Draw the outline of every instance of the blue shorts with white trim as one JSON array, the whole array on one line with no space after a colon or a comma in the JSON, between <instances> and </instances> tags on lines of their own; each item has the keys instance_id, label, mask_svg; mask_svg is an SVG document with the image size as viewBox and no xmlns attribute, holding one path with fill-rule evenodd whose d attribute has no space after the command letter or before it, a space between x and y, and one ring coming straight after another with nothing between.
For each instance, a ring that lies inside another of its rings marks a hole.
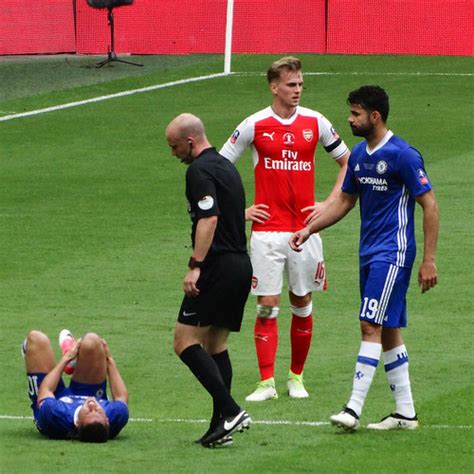
<instances>
[{"instance_id":1,"label":"blue shorts with white trim","mask_svg":"<svg viewBox=\"0 0 474 474\"><path fill-rule=\"evenodd\" d=\"M361 304L359 316L359 320L367 321L372 323L391 328L406 327L407 322L406 305L406 296L409 286L412 268L400 267L389 263L376 261L364 266L360 268L360 282Z\"/></svg>"}]
</instances>

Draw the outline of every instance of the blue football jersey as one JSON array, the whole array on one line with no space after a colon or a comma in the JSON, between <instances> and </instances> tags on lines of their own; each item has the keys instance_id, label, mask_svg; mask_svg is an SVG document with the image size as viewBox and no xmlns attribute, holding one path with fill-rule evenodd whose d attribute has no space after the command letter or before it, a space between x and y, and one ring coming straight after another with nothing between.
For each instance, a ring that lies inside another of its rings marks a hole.
<instances>
[{"instance_id":1,"label":"blue football jersey","mask_svg":"<svg viewBox=\"0 0 474 474\"><path fill-rule=\"evenodd\" d=\"M414 230L414 218L415 198L433 188L425 170L423 159L419 152L406 142L389 131L373 151L368 151L366 141L357 144L351 154L342 190L347 193L359 195L361 221L359 254L361 266L377 261L384 261L403 267L412 267L416 253L416 246Z\"/></svg>"},{"instance_id":2,"label":"blue football jersey","mask_svg":"<svg viewBox=\"0 0 474 474\"><path fill-rule=\"evenodd\" d=\"M60 439L70 438L73 434L75 430L75 423L76 413L82 406L87 397L78 395L67 395L57 399L50 397L43 400L38 413L37 422L41 432L51 438ZM110 438L114 438L127 423L129 414L127 405L121 401L111 401L104 399L97 399L104 410L110 424Z\"/></svg>"}]
</instances>

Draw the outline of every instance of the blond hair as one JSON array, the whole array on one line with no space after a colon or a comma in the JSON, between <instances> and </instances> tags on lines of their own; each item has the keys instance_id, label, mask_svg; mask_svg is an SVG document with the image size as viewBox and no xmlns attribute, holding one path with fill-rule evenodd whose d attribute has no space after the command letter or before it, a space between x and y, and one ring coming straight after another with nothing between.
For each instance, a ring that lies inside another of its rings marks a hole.
<instances>
[{"instance_id":1,"label":"blond hair","mask_svg":"<svg viewBox=\"0 0 474 474\"><path fill-rule=\"evenodd\" d=\"M271 64L267 71L267 80L269 84L280 78L282 70L286 70L294 72L298 72L301 71L302 67L301 61L297 58L292 56L286 56L276 61Z\"/></svg>"}]
</instances>

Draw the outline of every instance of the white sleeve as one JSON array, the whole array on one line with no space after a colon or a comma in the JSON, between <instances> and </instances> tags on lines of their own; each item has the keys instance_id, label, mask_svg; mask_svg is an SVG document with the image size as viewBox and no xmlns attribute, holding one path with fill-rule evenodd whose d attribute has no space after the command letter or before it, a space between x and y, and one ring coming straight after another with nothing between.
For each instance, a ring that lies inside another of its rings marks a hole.
<instances>
[{"instance_id":1,"label":"white sleeve","mask_svg":"<svg viewBox=\"0 0 474 474\"><path fill-rule=\"evenodd\" d=\"M321 143L324 147L327 153L329 153L331 157L337 160L348 151L348 148L342 139L341 139L331 123L327 118L322 115L319 118L319 139Z\"/></svg>"},{"instance_id":2,"label":"white sleeve","mask_svg":"<svg viewBox=\"0 0 474 474\"><path fill-rule=\"evenodd\" d=\"M240 124L238 126L221 149L219 153L233 163L235 163L240 156L244 153L245 149L253 143L254 137L254 121L249 118L247 118Z\"/></svg>"}]
</instances>

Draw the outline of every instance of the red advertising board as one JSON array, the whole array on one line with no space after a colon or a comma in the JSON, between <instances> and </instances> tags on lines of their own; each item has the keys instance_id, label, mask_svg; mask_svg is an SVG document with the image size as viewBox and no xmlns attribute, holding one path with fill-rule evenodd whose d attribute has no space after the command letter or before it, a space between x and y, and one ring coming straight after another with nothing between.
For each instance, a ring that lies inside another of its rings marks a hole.
<instances>
[{"instance_id":1,"label":"red advertising board","mask_svg":"<svg viewBox=\"0 0 474 474\"><path fill-rule=\"evenodd\" d=\"M236 53L286 53L291 52L369 54L474 55L474 0L322 0L235 0L232 50ZM225 44L225 35L227 0L136 0L133 4L114 8L116 53L153 54L223 53ZM0 54L23 54L68 52L105 54L109 46L109 33L106 10L93 9L85 0L46 0L40 1L0 0Z\"/></svg>"}]
</instances>

